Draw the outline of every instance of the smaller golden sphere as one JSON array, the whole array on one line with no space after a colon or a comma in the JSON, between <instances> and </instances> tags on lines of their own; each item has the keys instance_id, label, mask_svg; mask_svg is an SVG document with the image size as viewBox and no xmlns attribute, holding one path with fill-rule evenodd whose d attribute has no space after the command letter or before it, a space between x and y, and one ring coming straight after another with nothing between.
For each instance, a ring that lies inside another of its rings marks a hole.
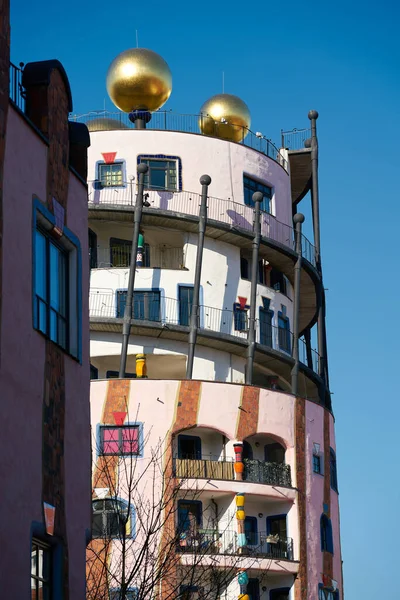
<instances>
[{"instance_id":1,"label":"smaller golden sphere","mask_svg":"<svg viewBox=\"0 0 400 600\"><path fill-rule=\"evenodd\" d=\"M121 110L128 113L134 110L154 111L159 109L168 99L172 90L172 76L168 65L161 56L151 50L140 48L133 48L120 53L112 62L107 73L106 83L108 94L115 105Z\"/></svg>"},{"instance_id":2,"label":"smaller golden sphere","mask_svg":"<svg viewBox=\"0 0 400 600\"><path fill-rule=\"evenodd\" d=\"M251 122L250 112L245 102L235 95L227 94L219 94L212 97L204 103L200 110L199 127L203 134L231 141L238 142L242 141L248 133Z\"/></svg>"},{"instance_id":3,"label":"smaller golden sphere","mask_svg":"<svg viewBox=\"0 0 400 600\"><path fill-rule=\"evenodd\" d=\"M87 122L87 125L89 132L104 131L116 130L129 129L127 125L116 119L105 117L100 117L91 120Z\"/></svg>"}]
</instances>

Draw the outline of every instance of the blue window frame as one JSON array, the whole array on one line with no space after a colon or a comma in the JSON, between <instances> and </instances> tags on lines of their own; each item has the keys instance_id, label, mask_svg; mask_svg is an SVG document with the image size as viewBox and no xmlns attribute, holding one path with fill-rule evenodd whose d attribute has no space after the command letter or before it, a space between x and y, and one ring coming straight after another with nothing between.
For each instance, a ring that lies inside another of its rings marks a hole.
<instances>
[{"instance_id":1,"label":"blue window frame","mask_svg":"<svg viewBox=\"0 0 400 600\"><path fill-rule=\"evenodd\" d=\"M272 349L273 344L272 329L272 325L273 311L260 307L259 311L260 331L260 343Z\"/></svg>"},{"instance_id":2,"label":"blue window frame","mask_svg":"<svg viewBox=\"0 0 400 600\"><path fill-rule=\"evenodd\" d=\"M253 545L253 546L258 544L258 528L257 517L247 516L244 521L244 525L246 540L247 545Z\"/></svg>"},{"instance_id":3,"label":"blue window frame","mask_svg":"<svg viewBox=\"0 0 400 600\"><path fill-rule=\"evenodd\" d=\"M234 329L237 331L247 331L248 327L248 308L247 304L243 309L238 303L235 303L233 308L234 324Z\"/></svg>"},{"instance_id":4,"label":"blue window frame","mask_svg":"<svg viewBox=\"0 0 400 600\"><path fill-rule=\"evenodd\" d=\"M289 600L289 598L290 588L276 588L271 590L270 591L269 596L269 600Z\"/></svg>"},{"instance_id":5,"label":"blue window frame","mask_svg":"<svg viewBox=\"0 0 400 600\"><path fill-rule=\"evenodd\" d=\"M98 161L96 165L97 173L97 180L99 189L106 187L125 187L125 165L124 161L116 161L113 163L106 163L103 161Z\"/></svg>"},{"instance_id":6,"label":"blue window frame","mask_svg":"<svg viewBox=\"0 0 400 600\"><path fill-rule=\"evenodd\" d=\"M331 447L330 450L330 485L333 490L337 492L338 490L337 469L336 456L334 451Z\"/></svg>"},{"instance_id":7,"label":"blue window frame","mask_svg":"<svg viewBox=\"0 0 400 600\"><path fill-rule=\"evenodd\" d=\"M178 500L178 525L180 533L187 532L191 532L201 526L202 522L202 501Z\"/></svg>"},{"instance_id":8,"label":"blue window frame","mask_svg":"<svg viewBox=\"0 0 400 600\"><path fill-rule=\"evenodd\" d=\"M258 191L262 192L263 196L263 200L260 206L261 210L270 213L271 211L272 188L265 184L255 180L245 175L244 175L243 179L244 191L244 201L247 206L254 207L254 203L252 199L254 192Z\"/></svg>"},{"instance_id":9,"label":"blue window frame","mask_svg":"<svg viewBox=\"0 0 400 600\"><path fill-rule=\"evenodd\" d=\"M201 439L200 437L181 434L178 437L178 458L185 459L191 459L193 460L202 458Z\"/></svg>"},{"instance_id":10,"label":"blue window frame","mask_svg":"<svg viewBox=\"0 0 400 600\"><path fill-rule=\"evenodd\" d=\"M189 326L190 322L191 311L193 303L193 286L187 286L179 285L178 293L179 301L179 324L185 326Z\"/></svg>"},{"instance_id":11,"label":"blue window frame","mask_svg":"<svg viewBox=\"0 0 400 600\"><path fill-rule=\"evenodd\" d=\"M289 319L280 312L278 314L278 342L280 350L290 353L291 351L291 343L290 324Z\"/></svg>"},{"instance_id":12,"label":"blue window frame","mask_svg":"<svg viewBox=\"0 0 400 600\"><path fill-rule=\"evenodd\" d=\"M37 539L32 539L31 548L31 590L32 598L43 599L51 598L52 590L54 584L52 574L53 576L53 571L52 548L48 545Z\"/></svg>"},{"instance_id":13,"label":"blue window frame","mask_svg":"<svg viewBox=\"0 0 400 600\"><path fill-rule=\"evenodd\" d=\"M161 155L149 155L138 155L137 163L144 163L148 165L149 169L144 178L144 185L145 189L164 191L175 191L182 190L182 162L179 156Z\"/></svg>"},{"instance_id":14,"label":"blue window frame","mask_svg":"<svg viewBox=\"0 0 400 600\"><path fill-rule=\"evenodd\" d=\"M246 592L250 599L251 600L259 600L260 598L260 583L258 579L256 578L250 578L248 583Z\"/></svg>"},{"instance_id":15,"label":"blue window frame","mask_svg":"<svg viewBox=\"0 0 400 600\"><path fill-rule=\"evenodd\" d=\"M160 309L160 291L139 291L135 290L133 296L133 319L158 322L161 320ZM117 290L117 318L123 318L125 308L127 292L126 290Z\"/></svg>"},{"instance_id":16,"label":"blue window frame","mask_svg":"<svg viewBox=\"0 0 400 600\"><path fill-rule=\"evenodd\" d=\"M333 537L331 521L325 514L321 515L320 524L321 549L321 551L325 551L333 554Z\"/></svg>"}]
</instances>

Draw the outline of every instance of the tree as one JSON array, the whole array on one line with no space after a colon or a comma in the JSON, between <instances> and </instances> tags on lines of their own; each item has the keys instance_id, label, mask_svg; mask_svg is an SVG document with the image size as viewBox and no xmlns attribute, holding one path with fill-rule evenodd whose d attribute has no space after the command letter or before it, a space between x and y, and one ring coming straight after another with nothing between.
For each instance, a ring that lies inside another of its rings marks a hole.
<instances>
[{"instance_id":1,"label":"tree","mask_svg":"<svg viewBox=\"0 0 400 600\"><path fill-rule=\"evenodd\" d=\"M176 460L172 453L173 439L170 434L164 439L158 439L155 445L150 445L150 431L143 441L136 430L117 428L107 428L96 442L96 459L93 476L93 538L87 549L87 600L148 600L156 597L164 600L185 599L218 600L242 567L245 549L239 549L237 543L235 514L219 514L209 492L204 491L208 480L196 479L202 468L202 460ZM247 569L251 558L246 557ZM200 497L203 503L200 509Z\"/></svg>"}]
</instances>

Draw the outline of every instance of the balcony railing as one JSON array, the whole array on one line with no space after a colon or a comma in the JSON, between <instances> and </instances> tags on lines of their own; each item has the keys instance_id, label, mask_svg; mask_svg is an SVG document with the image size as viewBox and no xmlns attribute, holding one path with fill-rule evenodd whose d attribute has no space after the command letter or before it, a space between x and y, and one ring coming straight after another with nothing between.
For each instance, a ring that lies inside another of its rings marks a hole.
<instances>
[{"instance_id":1,"label":"balcony railing","mask_svg":"<svg viewBox=\"0 0 400 600\"><path fill-rule=\"evenodd\" d=\"M294 129L289 131L281 131L281 143L282 147L288 150L298 150L304 148L305 141L311 137L311 129L307 128L302 129L298 129Z\"/></svg>"},{"instance_id":2,"label":"balcony railing","mask_svg":"<svg viewBox=\"0 0 400 600\"><path fill-rule=\"evenodd\" d=\"M157 246L148 246L145 250L145 257L143 267L153 268L174 269L183 269L185 264L185 259L183 247L170 247L166 245L159 245ZM127 244L108 248L98 248L94 251L90 250L89 254L90 258L90 268L129 268L131 257L131 245Z\"/></svg>"},{"instance_id":3,"label":"balcony railing","mask_svg":"<svg viewBox=\"0 0 400 600\"><path fill-rule=\"evenodd\" d=\"M24 89L22 85L22 69L10 62L9 66L10 70L9 96L14 103L23 111L25 110L25 93ZM22 67L24 63L20 63L20 67Z\"/></svg>"},{"instance_id":4,"label":"balcony railing","mask_svg":"<svg viewBox=\"0 0 400 600\"><path fill-rule=\"evenodd\" d=\"M175 475L179 478L217 479L218 480L235 481L234 464L234 459L232 458L203 455L201 458L194 457L176 458L174 460ZM273 463L250 459L244 459L245 471L244 469L243 480L247 482L257 483L278 486L291 487L291 473L289 465L283 464Z\"/></svg>"},{"instance_id":5,"label":"balcony railing","mask_svg":"<svg viewBox=\"0 0 400 600\"><path fill-rule=\"evenodd\" d=\"M163 296L154 291L152 292L139 292L134 294L133 309L133 320L162 324L163 326L174 325L189 326L191 306L186 302ZM198 326L200 331L209 331L227 335L236 338L247 339L248 332L247 311L235 311L227 309L221 309L204 305L200 305ZM119 291L91 288L89 296L89 307L90 317L107 318L123 318L126 295L126 291ZM286 356L291 356L293 348L293 333L288 329L274 326L263 320L256 319L256 339L259 344L277 351ZM307 348L304 340L299 340L300 361L318 373L319 367L319 355L315 350L311 350L311 358L307 352Z\"/></svg>"},{"instance_id":6,"label":"balcony railing","mask_svg":"<svg viewBox=\"0 0 400 600\"><path fill-rule=\"evenodd\" d=\"M214 131L207 135L213 137L217 137L220 130L224 125L219 122L215 122L208 115L188 114L175 113L171 111L158 111L152 113L152 117L146 128L152 130L157 130L174 131L204 135L200 128L201 123L207 121L208 132L212 123L214 126ZM285 157L282 153L271 140L266 138L261 134L257 134L245 127L235 126L237 130L241 131L239 143L264 154L279 164L287 171L287 161ZM96 111L81 115L74 115L69 119L88 124L92 121L104 118L118 121L114 129L126 128L133 129L134 127L127 113L106 111ZM106 130L112 129L112 125L108 121L104 128ZM98 123L98 130L101 130L101 125Z\"/></svg>"},{"instance_id":7,"label":"balcony railing","mask_svg":"<svg viewBox=\"0 0 400 600\"><path fill-rule=\"evenodd\" d=\"M293 540L287 537L283 538L278 535L274 535L266 533L246 533L246 546L239 546L238 541L238 534L234 531L221 531L210 529L202 529L200 528L195 531L190 531L178 532L179 540L177 546L177 552L184 553L196 554L197 556L218 554L223 555L239 555L263 558L286 560L293 560Z\"/></svg>"},{"instance_id":8,"label":"balcony railing","mask_svg":"<svg viewBox=\"0 0 400 600\"><path fill-rule=\"evenodd\" d=\"M234 230L236 228L253 232L254 212L253 207L238 203L231 200L209 197L208 202L208 219L224 223ZM199 216L199 209L201 201L201 195L195 192L164 190L151 190L146 192L146 196L151 208L172 211L184 215ZM90 205L97 206L111 206L116 205L133 207L136 200L136 185L128 182L119 187L99 187L97 181L90 181L88 199ZM291 250L295 250L294 233L293 227L281 222L269 213L261 211L261 232L263 236L290 248ZM306 237L302 235L302 251L303 257L315 266L315 248Z\"/></svg>"}]
</instances>

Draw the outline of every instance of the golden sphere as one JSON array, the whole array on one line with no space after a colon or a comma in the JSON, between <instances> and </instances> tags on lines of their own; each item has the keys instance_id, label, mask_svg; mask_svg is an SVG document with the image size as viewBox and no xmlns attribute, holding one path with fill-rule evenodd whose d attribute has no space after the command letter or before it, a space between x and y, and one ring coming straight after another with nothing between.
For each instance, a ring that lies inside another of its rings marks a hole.
<instances>
[{"instance_id":1,"label":"golden sphere","mask_svg":"<svg viewBox=\"0 0 400 600\"><path fill-rule=\"evenodd\" d=\"M128 113L134 110L156 111L168 100L172 90L172 76L168 65L161 56L151 50L139 48L133 48L120 53L112 62L107 73L106 83L108 94L115 105L121 110Z\"/></svg>"},{"instance_id":2,"label":"golden sphere","mask_svg":"<svg viewBox=\"0 0 400 600\"><path fill-rule=\"evenodd\" d=\"M88 121L86 124L89 132L103 131L116 130L129 129L127 125L116 119L105 117L100 117Z\"/></svg>"},{"instance_id":3,"label":"golden sphere","mask_svg":"<svg viewBox=\"0 0 400 600\"><path fill-rule=\"evenodd\" d=\"M231 141L240 142L246 137L251 123L251 119L249 110L246 104L239 97L229 94L219 94L212 97L204 103L200 110L199 126L202 133L206 135L212 136Z\"/></svg>"}]
</instances>

